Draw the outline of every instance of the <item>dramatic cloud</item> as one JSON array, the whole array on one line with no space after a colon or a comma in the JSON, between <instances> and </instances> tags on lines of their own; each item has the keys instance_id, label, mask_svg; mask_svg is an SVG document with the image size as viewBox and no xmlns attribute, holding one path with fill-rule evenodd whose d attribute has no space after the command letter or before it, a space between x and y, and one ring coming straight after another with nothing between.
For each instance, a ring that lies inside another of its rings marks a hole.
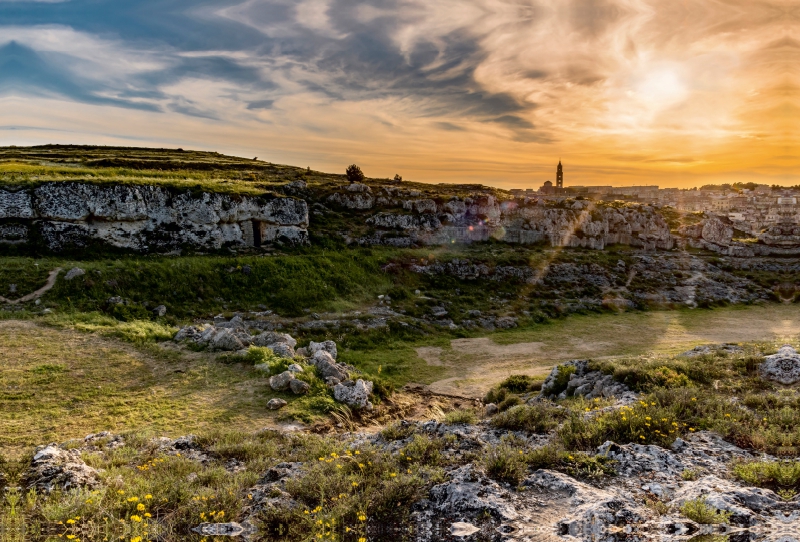
<instances>
[{"instance_id":1,"label":"dramatic cloud","mask_svg":"<svg viewBox=\"0 0 800 542\"><path fill-rule=\"evenodd\" d=\"M797 184L797 121L800 11L788 1L704 0L377 0L271 0L219 1L161 0L30 2L0 0L0 107L5 121L0 140L7 143L78 142L157 144L211 149L333 171L357 160L370 175L390 176L397 172L416 180L491 183L507 186L536 186L551 176L559 156L567 166L567 184L652 183L683 185L742 180Z\"/></svg>"}]
</instances>

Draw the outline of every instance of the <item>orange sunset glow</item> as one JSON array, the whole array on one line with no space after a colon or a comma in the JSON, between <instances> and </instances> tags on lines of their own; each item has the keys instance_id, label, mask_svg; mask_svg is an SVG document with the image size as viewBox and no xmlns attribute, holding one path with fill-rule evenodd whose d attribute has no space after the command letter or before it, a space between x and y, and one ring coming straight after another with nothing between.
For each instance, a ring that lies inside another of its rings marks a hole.
<instances>
[{"instance_id":1,"label":"orange sunset glow","mask_svg":"<svg viewBox=\"0 0 800 542\"><path fill-rule=\"evenodd\" d=\"M414 181L483 183L505 188L534 187L554 177L557 160L564 162L566 184L697 186L708 183L745 182L798 185L798 10L792 2L777 0L461 0L419 1L252 0L203 3L175 1L155 18L152 10L164 4L141 1L121 3L61 2L0 2L0 100L2 145L65 143L182 147L216 151L337 173L356 161L370 177L392 177L396 172Z\"/></svg>"}]
</instances>

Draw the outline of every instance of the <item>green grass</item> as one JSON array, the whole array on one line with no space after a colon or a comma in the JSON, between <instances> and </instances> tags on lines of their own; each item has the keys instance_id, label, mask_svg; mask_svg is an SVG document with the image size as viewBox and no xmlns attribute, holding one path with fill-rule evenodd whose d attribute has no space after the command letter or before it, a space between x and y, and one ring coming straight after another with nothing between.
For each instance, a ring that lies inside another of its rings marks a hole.
<instances>
[{"instance_id":1,"label":"green grass","mask_svg":"<svg viewBox=\"0 0 800 542\"><path fill-rule=\"evenodd\" d=\"M222 364L203 354L194 354L188 359L154 347L142 350L89 333L43 326L27 322L6 322L0 323L0 352L3 362L0 372L0 454L17 455L32 446L54 441L60 442L104 430L122 431L145 427L154 432L176 435L220 426L239 427L252 430L274 423L274 413L266 409L266 402L275 395L262 374L245 364ZM122 331L130 337L131 331Z\"/></svg>"}]
</instances>

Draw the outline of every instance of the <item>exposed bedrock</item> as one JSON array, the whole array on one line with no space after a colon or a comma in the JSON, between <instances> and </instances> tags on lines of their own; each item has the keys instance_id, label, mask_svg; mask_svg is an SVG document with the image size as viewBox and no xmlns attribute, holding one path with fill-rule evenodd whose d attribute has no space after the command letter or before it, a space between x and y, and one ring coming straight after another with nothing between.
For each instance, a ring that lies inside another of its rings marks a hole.
<instances>
[{"instance_id":1,"label":"exposed bedrock","mask_svg":"<svg viewBox=\"0 0 800 542\"><path fill-rule=\"evenodd\" d=\"M668 224L652 207L644 205L617 209L595 207L588 202L579 201L569 208L548 207L532 202L507 201L499 202L492 196L459 198L455 197L441 204L433 199L395 200L380 198L378 207L395 207L391 209L380 210L365 220L375 230L371 235L355 240L362 244L386 244L398 246L448 244L452 242L471 242L495 239L512 243L531 244L544 242L550 245L601 249L610 244L623 244L649 249L671 249L674 244Z\"/></svg>"},{"instance_id":2,"label":"exposed bedrock","mask_svg":"<svg viewBox=\"0 0 800 542\"><path fill-rule=\"evenodd\" d=\"M47 248L54 251L87 246L97 242L115 247L140 251L161 251L187 247L206 249L253 246L275 242L304 243L308 237L308 208L305 201L289 197L263 196L259 197L237 196L213 193L187 193L156 186L138 185L103 186L74 182L44 184L31 190L10 191L0 190L0 218L4 223L0 233L4 241L12 243L29 242L38 232L38 240Z\"/></svg>"}]
</instances>

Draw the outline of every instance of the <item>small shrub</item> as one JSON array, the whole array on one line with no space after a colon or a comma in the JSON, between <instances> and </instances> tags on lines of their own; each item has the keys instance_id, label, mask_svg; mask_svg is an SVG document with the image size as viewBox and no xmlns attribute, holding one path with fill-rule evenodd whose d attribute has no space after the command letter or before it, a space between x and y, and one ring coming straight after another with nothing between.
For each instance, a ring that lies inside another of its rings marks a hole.
<instances>
[{"instance_id":1,"label":"small shrub","mask_svg":"<svg viewBox=\"0 0 800 542\"><path fill-rule=\"evenodd\" d=\"M746 483L754 486L776 490L785 490L795 493L800 489L800 461L750 461L737 463L733 467L733 473L736 478Z\"/></svg>"},{"instance_id":2,"label":"small shrub","mask_svg":"<svg viewBox=\"0 0 800 542\"><path fill-rule=\"evenodd\" d=\"M287 370L289 365L294 361L292 359L279 357L270 349L265 347L259 347L251 346L243 357L244 362L254 365L267 365L269 368L269 374L274 375L279 374Z\"/></svg>"},{"instance_id":3,"label":"small shrub","mask_svg":"<svg viewBox=\"0 0 800 542\"><path fill-rule=\"evenodd\" d=\"M499 388L493 388L485 395L484 399L484 403L488 404L489 403L499 404L507 398L509 394L507 389L497 387Z\"/></svg>"},{"instance_id":4,"label":"small shrub","mask_svg":"<svg viewBox=\"0 0 800 542\"><path fill-rule=\"evenodd\" d=\"M512 407L519 405L523 402L517 395L511 395L507 397L497 405L500 412L505 411Z\"/></svg>"},{"instance_id":5,"label":"small shrub","mask_svg":"<svg viewBox=\"0 0 800 542\"><path fill-rule=\"evenodd\" d=\"M668 505L659 499L655 498L645 498L644 502L645 506L655 511L660 517L669 513L669 509Z\"/></svg>"},{"instance_id":6,"label":"small shrub","mask_svg":"<svg viewBox=\"0 0 800 542\"><path fill-rule=\"evenodd\" d=\"M502 444L491 448L484 452L484 467L487 473L491 478L514 485L518 485L524 478L527 472L528 467L525 458L524 451L506 444Z\"/></svg>"},{"instance_id":7,"label":"small shrub","mask_svg":"<svg viewBox=\"0 0 800 542\"><path fill-rule=\"evenodd\" d=\"M492 425L499 428L515 430L523 430L535 433L544 433L553 429L569 415L567 410L546 402L541 402L530 405L518 405L498 414L492 418Z\"/></svg>"},{"instance_id":8,"label":"small shrub","mask_svg":"<svg viewBox=\"0 0 800 542\"><path fill-rule=\"evenodd\" d=\"M416 434L411 441L402 451L402 456L410 463L414 462L426 465L433 466L438 465L442 458L441 454L442 444L438 439L433 439L427 436Z\"/></svg>"},{"instance_id":9,"label":"small shrub","mask_svg":"<svg viewBox=\"0 0 800 542\"><path fill-rule=\"evenodd\" d=\"M696 499L684 502L680 509L681 513L689 519L701 524L729 524L732 512L720 510L716 509L708 504L705 497L701 496Z\"/></svg>"},{"instance_id":10,"label":"small shrub","mask_svg":"<svg viewBox=\"0 0 800 542\"><path fill-rule=\"evenodd\" d=\"M475 424L478 418L474 410L470 409L457 409L447 413L444 418L444 422L448 424Z\"/></svg>"},{"instance_id":11,"label":"small shrub","mask_svg":"<svg viewBox=\"0 0 800 542\"><path fill-rule=\"evenodd\" d=\"M614 461L602 456L591 455L581 452L569 452L556 445L550 444L531 451L525 455L525 461L533 470L542 469L555 470L566 473L573 477L595 479L615 474L611 465Z\"/></svg>"},{"instance_id":12,"label":"small shrub","mask_svg":"<svg viewBox=\"0 0 800 542\"><path fill-rule=\"evenodd\" d=\"M550 395L557 395L566 390L571 376L576 372L576 367L572 365L560 365L557 370L557 375L553 386L550 390Z\"/></svg>"},{"instance_id":13,"label":"small shrub","mask_svg":"<svg viewBox=\"0 0 800 542\"><path fill-rule=\"evenodd\" d=\"M393 441L405 439L414 433L415 429L415 425L408 423L403 423L402 421L398 421L387 426L381 431L381 436L387 441Z\"/></svg>"},{"instance_id":14,"label":"small shrub","mask_svg":"<svg viewBox=\"0 0 800 542\"><path fill-rule=\"evenodd\" d=\"M693 481L698 479L699 474L697 470L688 468L683 470L681 474L681 478L686 481Z\"/></svg>"},{"instance_id":15,"label":"small shrub","mask_svg":"<svg viewBox=\"0 0 800 542\"><path fill-rule=\"evenodd\" d=\"M527 375L511 375L498 385L500 387L514 393L524 393L530 391L532 387L536 382L533 378Z\"/></svg>"}]
</instances>

